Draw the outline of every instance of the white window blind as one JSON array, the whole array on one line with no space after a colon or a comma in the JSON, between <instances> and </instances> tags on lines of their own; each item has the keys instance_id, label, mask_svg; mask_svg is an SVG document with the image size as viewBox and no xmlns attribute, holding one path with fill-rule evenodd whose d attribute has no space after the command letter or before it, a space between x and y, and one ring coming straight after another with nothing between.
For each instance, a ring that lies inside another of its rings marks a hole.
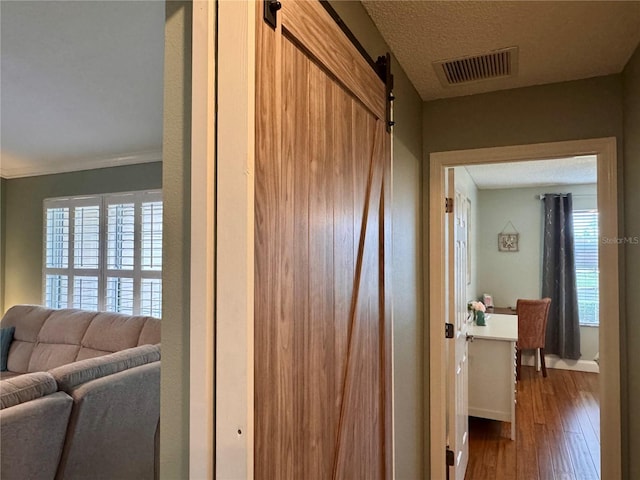
<instances>
[{"instance_id":1,"label":"white window blind","mask_svg":"<svg viewBox=\"0 0 640 480\"><path fill-rule=\"evenodd\" d=\"M598 212L594 210L579 210L573 212L576 276L580 324L598 326L599 322L599 286L598 245L599 241L598 220Z\"/></svg>"},{"instance_id":2,"label":"white window blind","mask_svg":"<svg viewBox=\"0 0 640 480\"><path fill-rule=\"evenodd\" d=\"M92 205L88 206L79 206L74 209L74 233L73 238L74 264L76 268L99 269L99 250L100 230L99 226L100 218L100 205Z\"/></svg>"},{"instance_id":3,"label":"white window blind","mask_svg":"<svg viewBox=\"0 0 640 480\"><path fill-rule=\"evenodd\" d=\"M69 240L70 225L69 222L69 207L56 208L48 208L46 215L46 261L45 263L47 267L56 268L68 268Z\"/></svg>"},{"instance_id":4,"label":"white window blind","mask_svg":"<svg viewBox=\"0 0 640 480\"><path fill-rule=\"evenodd\" d=\"M44 304L53 308L71 307L92 310L102 310L133 314L141 314L162 317L162 198L160 190L84 197L46 199L44 203L45 231L43 285Z\"/></svg>"},{"instance_id":5,"label":"white window blind","mask_svg":"<svg viewBox=\"0 0 640 480\"><path fill-rule=\"evenodd\" d=\"M143 270L150 270L161 271L162 267L162 223L163 207L162 202L145 202L142 206L142 266Z\"/></svg>"},{"instance_id":6,"label":"white window blind","mask_svg":"<svg viewBox=\"0 0 640 480\"><path fill-rule=\"evenodd\" d=\"M135 244L135 205L132 203L124 204L110 204L108 207L108 233L107 248L108 268L120 270L134 270Z\"/></svg>"}]
</instances>

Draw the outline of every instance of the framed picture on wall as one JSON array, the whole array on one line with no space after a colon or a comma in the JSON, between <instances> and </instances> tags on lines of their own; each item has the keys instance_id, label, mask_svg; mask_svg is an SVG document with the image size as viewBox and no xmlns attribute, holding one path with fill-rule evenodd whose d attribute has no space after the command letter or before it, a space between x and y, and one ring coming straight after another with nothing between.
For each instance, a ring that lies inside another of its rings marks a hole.
<instances>
[{"instance_id":1,"label":"framed picture on wall","mask_svg":"<svg viewBox=\"0 0 640 480\"><path fill-rule=\"evenodd\" d=\"M519 237L519 233L498 233L498 250L502 252L517 252L519 248L518 245Z\"/></svg>"}]
</instances>

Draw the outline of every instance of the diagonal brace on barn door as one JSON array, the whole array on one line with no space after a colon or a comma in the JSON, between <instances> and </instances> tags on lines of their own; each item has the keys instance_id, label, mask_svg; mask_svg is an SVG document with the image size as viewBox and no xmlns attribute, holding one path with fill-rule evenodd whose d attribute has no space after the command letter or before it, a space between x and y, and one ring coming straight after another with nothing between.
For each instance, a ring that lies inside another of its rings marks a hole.
<instances>
[{"instance_id":1,"label":"diagonal brace on barn door","mask_svg":"<svg viewBox=\"0 0 640 480\"><path fill-rule=\"evenodd\" d=\"M351 373L354 367L352 359L354 350L354 343L358 302L360 295L360 289L363 270L364 257L368 227L369 213L371 209L380 204L382 194L384 177L384 163L379 161L381 152L384 147L384 134L382 130L382 122L377 120L373 141L373 147L369 164L368 176L358 249L351 305L350 310L347 343L347 354L344 369L342 395L338 424L333 471L333 480L337 480L339 456L341 450L346 406L352 388L350 388Z\"/></svg>"}]
</instances>

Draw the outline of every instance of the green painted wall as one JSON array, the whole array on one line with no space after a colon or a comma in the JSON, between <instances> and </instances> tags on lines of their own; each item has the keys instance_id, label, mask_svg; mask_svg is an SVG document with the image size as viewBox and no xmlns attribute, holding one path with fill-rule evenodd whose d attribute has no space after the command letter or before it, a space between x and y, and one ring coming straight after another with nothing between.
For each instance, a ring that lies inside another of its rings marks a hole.
<instances>
[{"instance_id":1,"label":"green painted wall","mask_svg":"<svg viewBox=\"0 0 640 480\"><path fill-rule=\"evenodd\" d=\"M640 283L640 244L627 243L624 248L625 252L625 284L629 286L626 292L626 307L627 317L626 332L623 332L622 339L626 344L627 357L623 357L623 364L629 366L623 377L627 390L627 400L623 424L628 426L626 441L625 457L629 459L629 473L625 478L640 479L640 458L637 454L640 450L640 417L636 410L640 397L640 372L637 367L637 358L635 354L640 348L640 320L637 315L640 310L640 298L637 287ZM624 173L624 237L635 240L640 237L640 165L640 48L639 46L623 71L624 143L623 169Z\"/></svg>"},{"instance_id":2,"label":"green painted wall","mask_svg":"<svg viewBox=\"0 0 640 480\"><path fill-rule=\"evenodd\" d=\"M619 151L621 153L622 129L622 83L619 74L577 81L500 91L490 93L432 101L424 103L424 138L425 160L431 152L556 141L614 136L620 140Z\"/></svg>"},{"instance_id":3,"label":"green painted wall","mask_svg":"<svg viewBox=\"0 0 640 480\"><path fill-rule=\"evenodd\" d=\"M395 83L394 119L396 123L393 133L393 270L392 274L393 304L394 392L394 414L395 478L403 480L423 478L425 456L423 418L423 389L429 385L424 384L422 364L424 360L422 299L421 182L422 147L422 101L396 59L392 57L392 71ZM373 59L390 50L359 1L331 1L332 5Z\"/></svg>"},{"instance_id":4,"label":"green painted wall","mask_svg":"<svg viewBox=\"0 0 640 480\"><path fill-rule=\"evenodd\" d=\"M577 210L597 208L597 184L592 184L518 188L485 189L479 191L477 205L480 222L476 240L478 288L476 295L480 297L484 291L492 294L495 306L515 306L518 298L540 298L542 291L543 221L543 207L539 195L547 193L573 193L573 208ZM580 351L582 360L593 360L599 350L599 327L580 326ZM520 234L518 252L506 254L498 251L496 244L496 236L510 220ZM533 356L525 352L522 357L533 360Z\"/></svg>"},{"instance_id":5,"label":"green painted wall","mask_svg":"<svg viewBox=\"0 0 640 480\"><path fill-rule=\"evenodd\" d=\"M6 212L6 190L7 180L3 178L0 178L0 315L5 313L4 305L5 279L5 271L4 267L5 261L5 234L6 230L5 226Z\"/></svg>"},{"instance_id":6,"label":"green painted wall","mask_svg":"<svg viewBox=\"0 0 640 480\"><path fill-rule=\"evenodd\" d=\"M477 95L425 102L423 110L424 168L428 170L429 154L433 152L501 146L605 137L616 137L618 142L619 176L619 186L625 184L624 190L625 198L638 200L637 193L630 193L635 188L630 178L640 179L640 172L637 166L633 177L629 176L628 161L623 160L623 86L621 74L576 81L508 90ZM621 313L621 359L623 391L623 416L622 421L623 435L627 435L627 430L634 433L630 436L635 440L636 452L640 444L640 420L629 418L624 392L629 381L625 378L626 350L632 351L640 347L640 329L635 328L636 339L627 338L624 307ZM638 74L628 76L636 85L627 89L635 91L637 96ZM634 373L636 380L634 384L636 396L640 393L640 376ZM625 298L625 284L621 281L621 297ZM623 452L623 465L629 461L629 454ZM621 175L623 162L625 170L625 183ZM635 212L635 229L637 234L638 216ZM425 223L425 235L428 240L428 225ZM640 459L635 459L636 468L640 467ZM634 273L634 279L638 280L638 274Z\"/></svg>"},{"instance_id":7,"label":"green painted wall","mask_svg":"<svg viewBox=\"0 0 640 480\"><path fill-rule=\"evenodd\" d=\"M3 306L7 309L16 304L30 303L35 304L42 304L43 228L43 199L72 195L95 194L162 188L161 162L144 164L12 179L3 182L2 210L6 209L4 217L3 236L5 251L3 286L4 287Z\"/></svg>"},{"instance_id":8,"label":"green painted wall","mask_svg":"<svg viewBox=\"0 0 640 480\"><path fill-rule=\"evenodd\" d=\"M167 1L166 6L164 83L163 156L164 235L163 240L163 300L161 398L160 473L160 479L173 480L189 478L189 356L190 230L191 96L191 61L192 3L188 1Z\"/></svg>"}]
</instances>

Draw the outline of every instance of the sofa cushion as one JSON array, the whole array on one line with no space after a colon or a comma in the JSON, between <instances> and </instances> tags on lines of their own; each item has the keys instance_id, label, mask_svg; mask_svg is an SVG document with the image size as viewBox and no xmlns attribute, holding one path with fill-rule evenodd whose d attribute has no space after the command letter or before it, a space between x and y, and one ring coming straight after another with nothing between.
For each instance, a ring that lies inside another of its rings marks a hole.
<instances>
[{"instance_id":1,"label":"sofa cushion","mask_svg":"<svg viewBox=\"0 0 640 480\"><path fill-rule=\"evenodd\" d=\"M79 345L81 342L94 318L98 315L98 312L73 309L54 310L42 326L37 338L38 342L45 343L60 344Z\"/></svg>"},{"instance_id":2,"label":"sofa cushion","mask_svg":"<svg viewBox=\"0 0 640 480\"><path fill-rule=\"evenodd\" d=\"M120 314L108 312L99 312L94 319L82 339L82 346L91 349L111 352L115 352L137 346L139 337L147 317L139 316L127 316Z\"/></svg>"},{"instance_id":3,"label":"sofa cushion","mask_svg":"<svg viewBox=\"0 0 640 480\"><path fill-rule=\"evenodd\" d=\"M36 343L38 335L45 321L53 311L37 305L17 305L10 308L5 314L2 319L2 327L15 327L13 342L10 347L7 365L8 369L13 372L24 373L28 372L29 361Z\"/></svg>"},{"instance_id":4,"label":"sofa cushion","mask_svg":"<svg viewBox=\"0 0 640 480\"><path fill-rule=\"evenodd\" d=\"M57 385L55 380L52 375L46 372L37 372L17 376L0 381L0 409L8 408L18 404L30 401L55 392L57 391Z\"/></svg>"},{"instance_id":5,"label":"sofa cushion","mask_svg":"<svg viewBox=\"0 0 640 480\"><path fill-rule=\"evenodd\" d=\"M15 327L0 328L0 371L7 371L7 360L10 346L14 335Z\"/></svg>"},{"instance_id":6,"label":"sofa cushion","mask_svg":"<svg viewBox=\"0 0 640 480\"><path fill-rule=\"evenodd\" d=\"M94 318L98 315L98 312L87 311L76 309L65 309L61 310L55 310L51 313L43 324L37 338L37 342L32 352L28 367L28 372L45 371L75 361L79 352L81 342Z\"/></svg>"},{"instance_id":7,"label":"sofa cushion","mask_svg":"<svg viewBox=\"0 0 640 480\"><path fill-rule=\"evenodd\" d=\"M153 344L157 344L161 343L161 322L158 318L148 317L140 334L137 345Z\"/></svg>"},{"instance_id":8,"label":"sofa cushion","mask_svg":"<svg viewBox=\"0 0 640 480\"><path fill-rule=\"evenodd\" d=\"M37 343L34 348L29 363L28 372L45 371L73 362L76 360L80 347L79 345L67 344L45 343Z\"/></svg>"},{"instance_id":9,"label":"sofa cushion","mask_svg":"<svg viewBox=\"0 0 640 480\"><path fill-rule=\"evenodd\" d=\"M35 305L17 305L10 308L5 314L2 319L2 327L16 326L15 339L17 340L31 342L36 342L38 335L44 323L53 310Z\"/></svg>"},{"instance_id":10,"label":"sofa cushion","mask_svg":"<svg viewBox=\"0 0 640 480\"><path fill-rule=\"evenodd\" d=\"M69 392L75 387L86 382L142 365L160 360L160 345L143 345L102 356L79 361L58 367L49 371L55 379L60 390Z\"/></svg>"}]
</instances>

